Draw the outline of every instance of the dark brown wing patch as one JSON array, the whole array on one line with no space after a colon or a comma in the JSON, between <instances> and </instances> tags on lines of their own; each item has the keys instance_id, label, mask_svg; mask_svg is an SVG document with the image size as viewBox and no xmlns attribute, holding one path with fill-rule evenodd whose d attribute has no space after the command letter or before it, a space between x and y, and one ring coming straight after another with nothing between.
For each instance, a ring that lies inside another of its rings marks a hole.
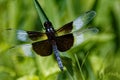
<instances>
[{"instance_id":1,"label":"dark brown wing patch","mask_svg":"<svg viewBox=\"0 0 120 80\"><path fill-rule=\"evenodd\" d=\"M72 31L73 27L73 22L69 22L71 23L66 24L55 32L58 34L58 36L70 33Z\"/></svg>"},{"instance_id":2,"label":"dark brown wing patch","mask_svg":"<svg viewBox=\"0 0 120 80\"><path fill-rule=\"evenodd\" d=\"M69 50L73 45L74 39L73 34L68 34L66 35L61 36L57 37L56 36L56 40L57 46L59 51L63 52Z\"/></svg>"},{"instance_id":3,"label":"dark brown wing patch","mask_svg":"<svg viewBox=\"0 0 120 80\"><path fill-rule=\"evenodd\" d=\"M51 54L52 54L52 47L49 42L48 40L43 40L45 41L41 41L33 43L32 42L32 47L35 52L39 55L43 56L47 56Z\"/></svg>"},{"instance_id":4,"label":"dark brown wing patch","mask_svg":"<svg viewBox=\"0 0 120 80\"><path fill-rule=\"evenodd\" d=\"M39 32L35 31L27 31L27 33L30 39L34 41L39 39L40 38L41 38L47 35L44 33Z\"/></svg>"}]
</instances>

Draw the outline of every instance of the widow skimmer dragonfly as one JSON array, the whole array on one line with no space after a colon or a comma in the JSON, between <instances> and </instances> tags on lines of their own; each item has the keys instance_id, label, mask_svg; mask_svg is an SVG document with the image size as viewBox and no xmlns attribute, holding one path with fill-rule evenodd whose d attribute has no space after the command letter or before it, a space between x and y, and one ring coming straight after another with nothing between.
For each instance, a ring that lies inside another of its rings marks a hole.
<instances>
[{"instance_id":1,"label":"widow skimmer dragonfly","mask_svg":"<svg viewBox=\"0 0 120 80\"><path fill-rule=\"evenodd\" d=\"M52 24L48 18L47 17L37 0L34 0L35 6L37 10L41 21L44 27L46 32L44 33L43 33L36 31L19 31L18 34L21 33L25 35L23 36L22 34L22 37L21 39L21 35L18 35L18 38L23 41L24 41L24 38L23 37L26 37L27 36L33 41L32 46L33 50L39 55L44 56L48 56L52 54L52 51L56 57L56 59L58 63L59 68L63 71L63 66L59 53L59 51L63 52L68 50L72 48L74 44L78 45L75 42L75 37L77 37L77 42L80 42L81 33L92 31L97 31L97 29L95 28L90 28L84 29L84 27L82 27L91 21L95 15L96 14L95 11L90 11L83 14L79 17L73 21L69 23L64 25L64 26L57 30L54 29ZM45 37L45 39L41 41L40 39L43 37Z\"/></svg>"}]
</instances>

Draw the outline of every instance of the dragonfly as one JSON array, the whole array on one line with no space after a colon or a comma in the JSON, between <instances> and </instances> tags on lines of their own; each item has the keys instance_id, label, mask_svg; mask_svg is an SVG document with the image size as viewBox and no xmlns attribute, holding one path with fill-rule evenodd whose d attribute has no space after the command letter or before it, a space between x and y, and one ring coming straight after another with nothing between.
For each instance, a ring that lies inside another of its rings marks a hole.
<instances>
[{"instance_id":1,"label":"dragonfly","mask_svg":"<svg viewBox=\"0 0 120 80\"><path fill-rule=\"evenodd\" d=\"M32 44L32 48L38 55L43 56L48 56L52 54L53 52L55 56L59 67L62 72L64 69L64 67L59 53L62 52L64 52L70 49L76 45L80 45L77 43L81 43L83 38L83 33L94 32L98 32L98 29L96 28L85 28L84 26L90 22L94 17L96 14L96 12L94 11L89 11L81 15L76 19L62 26L60 29L56 30L54 28L50 20L48 19L46 14L45 13L37 0L34 0L34 3L39 16L42 24L42 28L43 26L45 30L44 34L43 32L35 31L28 31L20 30L19 29L18 34L22 33L22 38L21 35L18 35L18 38L22 41L26 40L27 37L33 41ZM43 38L44 36L44 40L40 40Z\"/></svg>"}]
</instances>

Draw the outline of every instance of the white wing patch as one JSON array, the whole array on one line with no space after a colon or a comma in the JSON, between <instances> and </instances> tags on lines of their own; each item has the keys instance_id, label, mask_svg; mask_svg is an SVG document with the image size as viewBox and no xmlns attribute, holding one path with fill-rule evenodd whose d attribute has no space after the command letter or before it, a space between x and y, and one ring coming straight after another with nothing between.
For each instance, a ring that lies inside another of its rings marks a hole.
<instances>
[{"instance_id":1,"label":"white wing patch","mask_svg":"<svg viewBox=\"0 0 120 80\"><path fill-rule=\"evenodd\" d=\"M74 37L74 41L75 39L74 43L75 42L74 45L75 46L77 46L89 38L93 36L98 32L100 31L98 29L94 27L95 28L87 28L81 31L82 32L77 31L73 33Z\"/></svg>"},{"instance_id":2,"label":"white wing patch","mask_svg":"<svg viewBox=\"0 0 120 80\"><path fill-rule=\"evenodd\" d=\"M84 35L83 34L77 35L78 34L73 34L74 36L74 41L75 39L74 43L75 41L74 46L77 46L81 44L84 40Z\"/></svg>"},{"instance_id":3,"label":"white wing patch","mask_svg":"<svg viewBox=\"0 0 120 80\"><path fill-rule=\"evenodd\" d=\"M22 50L24 51L24 55L27 56L33 56L32 53L32 49L31 51L32 45L31 44L27 44L22 46Z\"/></svg>"},{"instance_id":4,"label":"white wing patch","mask_svg":"<svg viewBox=\"0 0 120 80\"><path fill-rule=\"evenodd\" d=\"M17 39L21 41L27 41L28 37L28 33L27 35L26 31L22 30L18 30L17 33Z\"/></svg>"},{"instance_id":5,"label":"white wing patch","mask_svg":"<svg viewBox=\"0 0 120 80\"><path fill-rule=\"evenodd\" d=\"M81 18L82 17L78 17L77 19L73 21L73 32L80 29L84 24L84 23Z\"/></svg>"}]
</instances>

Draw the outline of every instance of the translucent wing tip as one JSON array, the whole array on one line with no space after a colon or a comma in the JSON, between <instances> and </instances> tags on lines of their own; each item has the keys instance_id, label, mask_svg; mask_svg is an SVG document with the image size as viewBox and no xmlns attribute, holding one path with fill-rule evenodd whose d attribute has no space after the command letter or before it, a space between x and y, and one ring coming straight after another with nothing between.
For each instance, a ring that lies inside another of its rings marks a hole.
<instances>
[{"instance_id":1,"label":"translucent wing tip","mask_svg":"<svg viewBox=\"0 0 120 80\"><path fill-rule=\"evenodd\" d=\"M95 11L89 11L83 14L79 17L73 21L73 25L74 27L73 31L80 30L83 26L87 24L95 17L96 13Z\"/></svg>"},{"instance_id":2,"label":"translucent wing tip","mask_svg":"<svg viewBox=\"0 0 120 80\"><path fill-rule=\"evenodd\" d=\"M96 14L96 12L94 11L88 11L85 13L92 15L90 16L95 16Z\"/></svg>"},{"instance_id":3,"label":"translucent wing tip","mask_svg":"<svg viewBox=\"0 0 120 80\"><path fill-rule=\"evenodd\" d=\"M87 13L92 12L96 12L92 10L89 11L85 12Z\"/></svg>"},{"instance_id":4,"label":"translucent wing tip","mask_svg":"<svg viewBox=\"0 0 120 80\"><path fill-rule=\"evenodd\" d=\"M88 28L88 30L89 30L93 33L98 33L99 31L99 29L95 27L91 27L93 28Z\"/></svg>"},{"instance_id":5,"label":"translucent wing tip","mask_svg":"<svg viewBox=\"0 0 120 80\"><path fill-rule=\"evenodd\" d=\"M94 11L88 11L87 13L86 11L85 19L86 17L86 21L88 21L88 22L94 18L96 14L96 12Z\"/></svg>"}]
</instances>

